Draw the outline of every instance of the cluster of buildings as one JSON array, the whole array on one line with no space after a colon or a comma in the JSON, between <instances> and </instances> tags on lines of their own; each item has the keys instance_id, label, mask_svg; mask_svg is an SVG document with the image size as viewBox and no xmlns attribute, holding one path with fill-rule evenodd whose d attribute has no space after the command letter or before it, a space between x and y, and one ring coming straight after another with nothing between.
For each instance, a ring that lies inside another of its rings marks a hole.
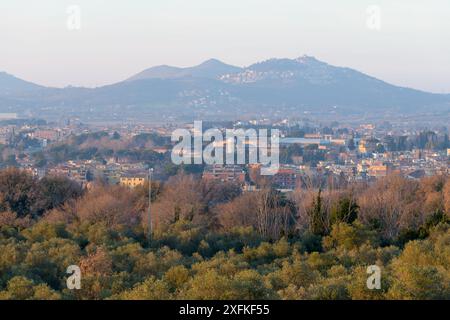
<instances>
[{"instance_id":1,"label":"cluster of buildings","mask_svg":"<svg viewBox=\"0 0 450 320\"><path fill-rule=\"evenodd\" d=\"M327 129L305 125L305 132L297 135L292 128L292 123L285 119L277 122L271 122L267 119L235 122L234 127L243 128L275 127L281 131L280 148L280 169L272 176L264 176L264 181L269 180L272 185L281 190L291 190L303 186L306 180L315 177L335 178L341 181L372 181L393 174L399 174L411 179L418 179L428 176L450 174L450 145L445 148L433 148L427 143L425 148L399 148L392 150L390 143L404 143L404 137L418 135L415 130L396 132L391 128L369 124L360 125L354 128L350 127ZM104 126L92 128L73 120L62 124L40 124L4 125L0 126L0 144L9 146L13 151L17 144L18 135L38 142L38 146L33 145L20 151L21 156L16 157L17 165L40 177L47 174L64 175L87 187L91 181L100 180L110 184L119 184L130 187L142 186L148 178L148 164L142 161L134 161L112 157L103 161L93 159L83 160L71 160L49 166L38 166L30 155L45 148L50 144L63 141L70 136L102 130L125 139L144 133L149 133L168 138L178 125L161 125L155 128L143 125L134 125ZM205 165L201 177L208 181L230 182L239 184L246 190L256 190L261 179L259 165ZM159 153L170 151L170 146L143 146ZM434 137L432 142L436 145L438 138Z\"/></svg>"},{"instance_id":2,"label":"cluster of buildings","mask_svg":"<svg viewBox=\"0 0 450 320\"><path fill-rule=\"evenodd\" d=\"M351 160L342 164L328 161L320 161L317 165L313 167L309 165L281 164L277 172L271 176L264 176L265 179L270 181L273 186L282 191L287 191L303 187L311 178L335 178L338 180L348 182L365 181L369 182L393 174L398 174L410 179L419 179L430 176L439 175L446 175L450 174L450 168L448 162L448 156L441 153L430 153L421 158L414 158L415 152L405 152L401 155L384 154L380 157L374 158L356 158L356 162ZM258 180L251 177L259 176L260 166L244 165L212 165L205 168L203 174L203 179L224 182L231 182L240 184L246 189L252 189L252 185L256 185Z\"/></svg>"},{"instance_id":3,"label":"cluster of buildings","mask_svg":"<svg viewBox=\"0 0 450 320\"><path fill-rule=\"evenodd\" d=\"M148 171L147 167L143 162L125 163L118 163L112 160L109 161L105 164L101 162L93 160L79 160L75 161L72 160L59 164L44 171L42 168L34 173L40 175L50 174L69 177L84 186L89 186L89 183L93 181L101 181L108 184L119 184L130 187L134 187L144 184L148 176Z\"/></svg>"},{"instance_id":4,"label":"cluster of buildings","mask_svg":"<svg viewBox=\"0 0 450 320\"><path fill-rule=\"evenodd\" d=\"M345 130L339 133L322 133L318 132L306 133L301 137L283 136L280 141L280 148L286 150L298 150L294 153L286 152L288 159L280 159L281 163L278 172L272 176L265 177L279 190L290 190L304 186L306 181L314 177L323 177L345 182L364 181L368 182L394 174L398 174L410 179L419 179L429 176L450 174L450 148L432 149L422 149L414 148L410 150L394 151L390 150L386 142L392 137L392 132L377 128L373 123L360 126L354 130ZM259 168L255 171L255 165L230 166L226 165L206 166L203 175L204 179L239 183L245 188L255 188ZM281 126L284 123L277 123Z\"/></svg>"}]
</instances>

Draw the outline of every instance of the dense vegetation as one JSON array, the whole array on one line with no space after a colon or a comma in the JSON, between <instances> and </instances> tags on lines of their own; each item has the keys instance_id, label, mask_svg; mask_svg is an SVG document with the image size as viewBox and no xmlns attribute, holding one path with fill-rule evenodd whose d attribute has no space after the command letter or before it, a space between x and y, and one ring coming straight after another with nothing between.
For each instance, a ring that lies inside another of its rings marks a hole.
<instances>
[{"instance_id":1,"label":"dense vegetation","mask_svg":"<svg viewBox=\"0 0 450 320\"><path fill-rule=\"evenodd\" d=\"M62 177L49 177L39 180L16 168L0 171L0 299L326 299L450 299L450 178L436 177L415 181L392 176L371 185L352 185L339 189L322 188L316 184L287 195L265 188L257 192L242 193L236 185L208 183L183 173L176 175L163 184L155 183L152 187L154 230L151 240L147 236L147 188L125 189L119 186L96 185L88 190L82 190L72 182ZM80 266L82 273L81 290L66 289L66 267L74 264ZM382 285L380 290L368 290L366 267L374 264L382 269Z\"/></svg>"}]
</instances>

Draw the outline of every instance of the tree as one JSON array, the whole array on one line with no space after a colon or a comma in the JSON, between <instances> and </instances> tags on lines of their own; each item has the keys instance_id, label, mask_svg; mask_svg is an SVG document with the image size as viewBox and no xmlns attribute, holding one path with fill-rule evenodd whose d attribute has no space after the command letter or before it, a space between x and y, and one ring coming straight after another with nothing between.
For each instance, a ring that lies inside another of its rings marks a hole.
<instances>
[{"instance_id":1,"label":"tree","mask_svg":"<svg viewBox=\"0 0 450 320\"><path fill-rule=\"evenodd\" d=\"M395 240L398 236L401 230L410 229L417 229L425 221L425 215L421 214L424 202L424 195L420 190L420 186L419 182L408 180L400 176L394 175L379 180L364 191L358 199L358 203L360 207L359 219L364 223L378 229L385 241L389 242Z\"/></svg>"},{"instance_id":2,"label":"tree","mask_svg":"<svg viewBox=\"0 0 450 320\"><path fill-rule=\"evenodd\" d=\"M36 285L33 289L34 289L33 299L36 300L57 300L61 299L61 294L55 291L45 284L38 284L40 285Z\"/></svg>"},{"instance_id":3,"label":"tree","mask_svg":"<svg viewBox=\"0 0 450 320\"><path fill-rule=\"evenodd\" d=\"M152 276L147 279L142 283L136 285L133 289L126 291L118 296L118 298L128 300L169 300L172 296L169 291L169 287L165 281L159 280Z\"/></svg>"},{"instance_id":4,"label":"tree","mask_svg":"<svg viewBox=\"0 0 450 320\"><path fill-rule=\"evenodd\" d=\"M234 277L231 283L231 289L234 293L232 294L234 295L233 299L246 300L254 300L273 299L277 298L273 291L268 288L263 279L261 275L255 270L244 270L237 273Z\"/></svg>"},{"instance_id":5,"label":"tree","mask_svg":"<svg viewBox=\"0 0 450 320\"><path fill-rule=\"evenodd\" d=\"M296 211L295 204L280 193L270 188L266 188L252 193L246 193L236 198L232 201L218 206L216 210L219 220L220 225L226 230L230 230L235 227L240 226L251 226L257 230L262 237L273 239L278 239L283 236L292 234L295 224L295 215Z\"/></svg>"},{"instance_id":6,"label":"tree","mask_svg":"<svg viewBox=\"0 0 450 320\"><path fill-rule=\"evenodd\" d=\"M434 245L427 240L425 241L413 241L406 244L405 248L400 257L394 260L390 266L393 274L393 282L391 287L387 294L389 299L448 299L450 296L450 285L448 279L449 270L448 257L442 257L442 251L434 249ZM450 231L445 235L441 236L441 239L446 238L446 242L450 237Z\"/></svg>"},{"instance_id":7,"label":"tree","mask_svg":"<svg viewBox=\"0 0 450 320\"><path fill-rule=\"evenodd\" d=\"M189 271L184 266L180 265L176 266L174 266L169 269L164 275L164 279L169 285L173 290L182 290L183 286L186 284L189 279Z\"/></svg>"},{"instance_id":8,"label":"tree","mask_svg":"<svg viewBox=\"0 0 450 320\"><path fill-rule=\"evenodd\" d=\"M217 300L227 300L235 298L233 293L231 281L224 276L220 274L214 269L210 269L203 273L198 273L190 280L189 284L189 288L180 296L184 299Z\"/></svg>"},{"instance_id":9,"label":"tree","mask_svg":"<svg viewBox=\"0 0 450 320\"><path fill-rule=\"evenodd\" d=\"M25 277L21 276L12 277L8 282L6 290L0 292L0 300L41 300L57 300L61 298L61 295L47 286L46 284L41 284L35 285L33 281Z\"/></svg>"},{"instance_id":10,"label":"tree","mask_svg":"<svg viewBox=\"0 0 450 320\"><path fill-rule=\"evenodd\" d=\"M193 176L182 173L175 176L171 177L163 187L161 194L153 206L153 209L155 220L160 219L162 224L168 224L172 223L178 219L185 219L191 221L195 220L197 221L202 220L202 216L206 213L207 208L202 194L200 190L200 182Z\"/></svg>"},{"instance_id":11,"label":"tree","mask_svg":"<svg viewBox=\"0 0 450 320\"><path fill-rule=\"evenodd\" d=\"M131 227L139 225L141 221L141 213L137 204L138 194L122 186L98 186L76 200L74 210L79 220L83 222L92 224L97 223L104 223L110 230L114 230L125 227Z\"/></svg>"},{"instance_id":12,"label":"tree","mask_svg":"<svg viewBox=\"0 0 450 320\"><path fill-rule=\"evenodd\" d=\"M34 204L38 212L43 213L43 212L57 207L61 205L67 201L71 199L76 199L82 195L82 191L81 186L74 181L62 176L46 176L39 181L36 186L37 190L36 203Z\"/></svg>"},{"instance_id":13,"label":"tree","mask_svg":"<svg viewBox=\"0 0 450 320\"><path fill-rule=\"evenodd\" d=\"M120 135L117 131L115 131L112 136L112 139L115 140L120 140L121 136Z\"/></svg>"},{"instance_id":14,"label":"tree","mask_svg":"<svg viewBox=\"0 0 450 320\"><path fill-rule=\"evenodd\" d=\"M357 218L358 214L358 210L359 208L355 200L354 200L349 196L345 196L340 198L332 207L330 215L331 223L343 222L350 223L354 222Z\"/></svg>"},{"instance_id":15,"label":"tree","mask_svg":"<svg viewBox=\"0 0 450 320\"><path fill-rule=\"evenodd\" d=\"M33 295L33 282L25 277L18 276L11 278L8 282L6 291L0 292L0 299L23 300L30 299Z\"/></svg>"},{"instance_id":16,"label":"tree","mask_svg":"<svg viewBox=\"0 0 450 320\"><path fill-rule=\"evenodd\" d=\"M326 250L330 250L334 248L348 250L355 249L366 243L372 244L376 244L375 232L369 230L365 227L358 223L352 225L342 222L333 225L330 234L323 239L323 246Z\"/></svg>"},{"instance_id":17,"label":"tree","mask_svg":"<svg viewBox=\"0 0 450 320\"><path fill-rule=\"evenodd\" d=\"M111 279L113 268L111 256L109 252L103 247L97 247L94 252L92 252L87 256L80 259L79 264L82 276L82 284L81 289L73 292L78 299L87 299L92 300L103 299L111 294L110 292L112 283Z\"/></svg>"},{"instance_id":18,"label":"tree","mask_svg":"<svg viewBox=\"0 0 450 320\"><path fill-rule=\"evenodd\" d=\"M9 168L0 172L0 211L10 210L16 213L20 217L36 213L31 209L34 208L36 197L36 181L30 174L15 168Z\"/></svg>"},{"instance_id":19,"label":"tree","mask_svg":"<svg viewBox=\"0 0 450 320\"><path fill-rule=\"evenodd\" d=\"M450 178L447 178L447 180L443 189L443 193L444 209L449 219L450 219Z\"/></svg>"},{"instance_id":20,"label":"tree","mask_svg":"<svg viewBox=\"0 0 450 320\"><path fill-rule=\"evenodd\" d=\"M322 191L320 188L317 195L318 196L314 199L313 206L310 210L309 214L310 218L310 230L313 234L322 236L326 234L327 230L327 223L326 218L324 210L322 203L322 197L321 195Z\"/></svg>"}]
</instances>

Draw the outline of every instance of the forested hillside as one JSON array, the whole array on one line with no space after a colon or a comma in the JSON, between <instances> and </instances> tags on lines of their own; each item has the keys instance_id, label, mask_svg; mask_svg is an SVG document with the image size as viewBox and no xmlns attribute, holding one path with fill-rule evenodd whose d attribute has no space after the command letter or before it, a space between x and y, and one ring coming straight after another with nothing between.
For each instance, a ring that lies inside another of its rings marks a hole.
<instances>
[{"instance_id":1,"label":"forested hillside","mask_svg":"<svg viewBox=\"0 0 450 320\"><path fill-rule=\"evenodd\" d=\"M16 168L0 171L0 299L450 299L450 177L436 177L413 181L393 175L370 185L352 184L338 190L315 185L285 195L269 188L243 193L236 185L209 183L181 172L164 183L153 183L152 192L154 231L151 240L147 235L147 186L130 189L98 183L86 190L66 178L49 176L39 180ZM78 265L81 269L81 290L69 290L66 286L68 265ZM378 265L381 269L381 290L369 290L366 285L368 265Z\"/></svg>"}]
</instances>

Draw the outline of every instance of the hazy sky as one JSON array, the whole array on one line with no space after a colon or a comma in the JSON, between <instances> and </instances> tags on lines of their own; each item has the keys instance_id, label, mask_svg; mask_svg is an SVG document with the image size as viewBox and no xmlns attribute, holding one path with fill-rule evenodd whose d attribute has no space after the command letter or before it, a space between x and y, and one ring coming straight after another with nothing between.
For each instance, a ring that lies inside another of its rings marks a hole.
<instances>
[{"instance_id":1,"label":"hazy sky","mask_svg":"<svg viewBox=\"0 0 450 320\"><path fill-rule=\"evenodd\" d=\"M0 70L40 84L55 86L77 85L97 86L122 80L148 67L161 64L184 66L194 65L210 58L217 58L227 63L243 66L273 57L294 58L304 54L312 55L331 64L351 67L395 84L437 92L450 92L450 0L308 0L101 0L0 0ZM76 29L76 16L67 8L73 5L80 7L80 29ZM377 7L380 11L380 20L376 17Z\"/></svg>"}]
</instances>

